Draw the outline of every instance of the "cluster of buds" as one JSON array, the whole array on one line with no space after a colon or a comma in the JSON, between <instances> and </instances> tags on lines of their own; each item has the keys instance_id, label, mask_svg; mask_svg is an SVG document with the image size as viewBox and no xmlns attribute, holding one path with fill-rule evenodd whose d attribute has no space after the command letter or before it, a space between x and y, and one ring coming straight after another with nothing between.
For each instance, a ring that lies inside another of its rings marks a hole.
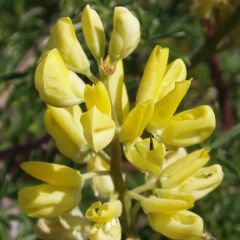
<instances>
[{"instance_id":1,"label":"cluster of buds","mask_svg":"<svg viewBox=\"0 0 240 240\"><path fill-rule=\"evenodd\" d=\"M123 234L128 238L133 232L133 219L138 213L132 214L133 204L138 204L146 215L150 226L154 230L172 239L200 239L203 233L203 222L201 217L190 211L195 201L205 196L219 185L223 178L223 174L220 164L204 167L210 158L207 147L187 153L186 147L201 143L212 133L215 127L215 116L210 106L200 106L178 113L174 113L191 85L191 80L186 80L186 66L180 58L168 63L169 49L156 46L149 57L137 92L135 105L130 110L127 90L124 80L123 59L133 52L140 40L140 26L136 17L124 7L115 7L114 12L114 21L107 54L105 54L106 42L103 25L96 11L86 6L82 14L82 29L86 43L98 66L100 76L96 77L91 71L90 62L77 39L71 19L65 17L58 20L51 30L50 49L41 56L35 73L35 84L41 98L46 102L45 127L54 140L59 151L65 156L78 164L85 166L85 173L60 164L36 161L26 162L21 165L22 169L33 177L44 182L38 186L25 187L19 191L19 206L25 214L39 219L35 227L35 231L41 239L62 239L119 240ZM145 175L145 183L134 189L127 189L122 170L123 153L127 160ZM81 194L83 186L88 181L98 201L91 203L84 215L81 210ZM93 83L87 85L80 77L82 74Z\"/></svg>"}]
</instances>

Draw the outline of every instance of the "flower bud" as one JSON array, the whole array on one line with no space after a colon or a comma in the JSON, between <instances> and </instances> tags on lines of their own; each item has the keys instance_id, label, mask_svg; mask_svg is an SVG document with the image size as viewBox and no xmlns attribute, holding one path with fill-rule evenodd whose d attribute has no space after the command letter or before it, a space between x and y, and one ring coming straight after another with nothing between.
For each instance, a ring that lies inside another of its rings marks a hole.
<instances>
[{"instance_id":1,"label":"flower bud","mask_svg":"<svg viewBox=\"0 0 240 240\"><path fill-rule=\"evenodd\" d=\"M133 141L142 134L142 133L153 113L154 109L154 104L150 99L149 101L143 102L136 105L128 114L124 120L124 121L121 128L120 135L120 141Z\"/></svg>"},{"instance_id":2,"label":"flower bud","mask_svg":"<svg viewBox=\"0 0 240 240\"><path fill-rule=\"evenodd\" d=\"M118 200L113 201L107 202L103 204L99 201L94 203L87 209L86 214L85 214L88 220L98 223L105 223L109 222L114 219L119 217L121 215L122 211L122 205L120 201Z\"/></svg>"},{"instance_id":3,"label":"flower bud","mask_svg":"<svg viewBox=\"0 0 240 240\"><path fill-rule=\"evenodd\" d=\"M178 191L169 189L156 189L154 190L154 194L149 197L144 198L141 202L141 205L145 213L172 213L177 211L189 209L189 208L193 207L194 199L194 198L191 194Z\"/></svg>"},{"instance_id":4,"label":"flower bud","mask_svg":"<svg viewBox=\"0 0 240 240\"><path fill-rule=\"evenodd\" d=\"M110 61L114 62L125 58L132 53L137 46L140 40L140 25L138 20L129 10L124 7L115 7L114 12L114 18L113 29L110 40L108 53L110 57Z\"/></svg>"},{"instance_id":5,"label":"flower bud","mask_svg":"<svg viewBox=\"0 0 240 240\"><path fill-rule=\"evenodd\" d=\"M89 236L89 240L121 240L121 226L119 221L117 218L112 220L111 221L104 224L100 224L98 223L93 225L91 229L88 238Z\"/></svg>"},{"instance_id":6,"label":"flower bud","mask_svg":"<svg viewBox=\"0 0 240 240\"><path fill-rule=\"evenodd\" d=\"M83 135L83 129L80 120L82 114L81 110L79 106L75 106L67 108L57 108L49 106L45 114L44 122L48 132L53 138L60 152L64 155L77 162L81 162L85 153L88 148L87 143Z\"/></svg>"},{"instance_id":7,"label":"flower bud","mask_svg":"<svg viewBox=\"0 0 240 240\"><path fill-rule=\"evenodd\" d=\"M197 200L204 197L205 196L210 192L217 188L223 179L223 172L221 166L217 164L207 167L201 169L197 172L190 178L185 181L182 185L178 187L179 190L185 192L191 193L195 198Z\"/></svg>"},{"instance_id":8,"label":"flower bud","mask_svg":"<svg viewBox=\"0 0 240 240\"><path fill-rule=\"evenodd\" d=\"M47 183L31 187L25 187L20 190L18 194L18 199L19 205L22 211L29 216L38 218L41 217L55 217L61 215L77 206L80 201L81 195L82 182L82 178L79 171L77 171L65 166L57 164L43 162L34 162L27 162L22 164L21 167L29 174L36 178Z\"/></svg>"},{"instance_id":9,"label":"flower bud","mask_svg":"<svg viewBox=\"0 0 240 240\"><path fill-rule=\"evenodd\" d=\"M116 68L113 74L107 77L106 86L108 90L109 94L113 107L115 110L119 123L122 123L123 119L125 118L129 111L129 101L125 83L124 82L124 76L123 65L122 60L119 60L116 65Z\"/></svg>"},{"instance_id":10,"label":"flower bud","mask_svg":"<svg viewBox=\"0 0 240 240\"><path fill-rule=\"evenodd\" d=\"M195 214L189 211L185 210L170 214L163 214L159 213L149 214L148 217L149 224L155 231L160 233L171 239L188 239L201 236L201 235L203 231L203 222L202 218Z\"/></svg>"},{"instance_id":11,"label":"flower bud","mask_svg":"<svg viewBox=\"0 0 240 240\"><path fill-rule=\"evenodd\" d=\"M110 115L103 113L95 106L86 112L82 114L81 119L81 124L82 122L84 136L88 144L93 150L97 152L103 149L104 148L110 143L114 136L115 130L115 124Z\"/></svg>"},{"instance_id":12,"label":"flower bud","mask_svg":"<svg viewBox=\"0 0 240 240\"><path fill-rule=\"evenodd\" d=\"M111 104L109 96L106 88L102 82L98 82L98 83L92 86L88 85L86 85L84 93L84 97L87 109L89 110L94 106L96 106L100 112L110 115L111 113Z\"/></svg>"},{"instance_id":13,"label":"flower bud","mask_svg":"<svg viewBox=\"0 0 240 240\"><path fill-rule=\"evenodd\" d=\"M109 197L113 194L114 190L114 185L111 177L109 176L96 176L92 178L91 183L92 188L96 197L104 198L108 198ZM93 155L87 162L87 168L88 172L95 171L106 171L110 170L110 165L98 155Z\"/></svg>"},{"instance_id":14,"label":"flower bud","mask_svg":"<svg viewBox=\"0 0 240 240\"><path fill-rule=\"evenodd\" d=\"M38 66L35 73L35 85L38 91L41 98L48 104L58 107L66 107L79 104L83 101L83 96L85 84L75 73L68 70L61 57L57 49L53 49L42 56Z\"/></svg>"},{"instance_id":15,"label":"flower bud","mask_svg":"<svg viewBox=\"0 0 240 240\"><path fill-rule=\"evenodd\" d=\"M163 160L165 152L165 148L164 144L158 142L154 139L148 138L144 139L140 139L133 143L126 143L124 150L126 156L129 161L130 162L135 166L140 169L140 170L149 172L153 174L159 174L161 170Z\"/></svg>"},{"instance_id":16,"label":"flower bud","mask_svg":"<svg viewBox=\"0 0 240 240\"><path fill-rule=\"evenodd\" d=\"M136 102L143 102L150 99L154 101L154 102L158 101L159 97L159 94L161 90L161 84L162 80L167 68L167 66L169 50L168 48L161 48L161 47L157 45L154 49L149 57L146 65L144 71L139 87L137 93Z\"/></svg>"},{"instance_id":17,"label":"flower bud","mask_svg":"<svg viewBox=\"0 0 240 240\"><path fill-rule=\"evenodd\" d=\"M177 186L193 175L210 160L209 151L207 148L203 148L199 150L197 150L176 161L164 169L160 177L161 186L164 188L172 188Z\"/></svg>"},{"instance_id":18,"label":"flower bud","mask_svg":"<svg viewBox=\"0 0 240 240\"><path fill-rule=\"evenodd\" d=\"M161 140L166 144L171 146L184 147L191 146L203 142L212 133L215 128L216 123L215 118L214 112L210 106L200 106L195 108L182 112L176 115L172 118L170 123L165 126L160 136Z\"/></svg>"},{"instance_id":19,"label":"flower bud","mask_svg":"<svg viewBox=\"0 0 240 240\"><path fill-rule=\"evenodd\" d=\"M90 71L90 63L81 46L77 39L75 32L74 27L70 18L66 17L63 17L58 20L56 24L52 27L51 31L50 40L50 44L52 48L57 48L61 55L64 60L65 64L73 71L87 75Z\"/></svg>"},{"instance_id":20,"label":"flower bud","mask_svg":"<svg viewBox=\"0 0 240 240\"><path fill-rule=\"evenodd\" d=\"M104 57L105 45L105 38L104 29L100 18L96 11L92 9L88 4L84 9L83 11L81 20L82 24L82 28L85 40L87 45L95 59L99 60Z\"/></svg>"}]
</instances>

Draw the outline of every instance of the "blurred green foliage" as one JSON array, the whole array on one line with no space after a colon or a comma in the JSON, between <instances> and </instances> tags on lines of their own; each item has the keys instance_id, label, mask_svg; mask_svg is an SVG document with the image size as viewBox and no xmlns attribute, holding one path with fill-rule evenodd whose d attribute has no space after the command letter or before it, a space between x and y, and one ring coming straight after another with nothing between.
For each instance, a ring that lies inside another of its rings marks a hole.
<instances>
[{"instance_id":1,"label":"blurred green foliage","mask_svg":"<svg viewBox=\"0 0 240 240\"><path fill-rule=\"evenodd\" d=\"M43 123L44 104L39 98L34 86L34 73L37 60L45 47L44 42L51 26L60 16L70 16L74 23L79 23L82 9L88 3L97 10L104 24L107 36L109 36L112 26L113 7L119 5L126 6L135 13L141 23L142 37L139 47L125 62L126 80L130 97L133 101L148 54L156 43L171 48L171 59L181 57L188 63L204 42L204 33L200 20L190 12L192 0L179 1L175 0L142 0L136 1L118 0L84 0L0 0L0 187L0 240L17 239L25 240L36 239L32 232L33 221L19 212L16 201L18 189L30 181L18 167L21 162L33 159L38 160L65 162L69 165L73 164L58 153L52 141L48 139ZM196 210L203 218L205 222L205 229L217 239L238 240L240 235L240 157L240 125L236 125L233 129L222 133L221 128L220 108L210 69L206 61L192 68L188 76L195 76L190 92L180 108L201 104L211 104L215 110L218 122L217 130L208 143L212 146L212 163L216 162L222 164L225 174L224 182L217 190L204 199L198 202ZM239 86L240 78L240 45L232 44L218 55L225 85L229 92L232 106L235 110L235 124L240 120L240 90ZM139 222L142 239L160 239L159 235L155 233L145 225ZM142 180L142 176L128 177L128 185L132 187L139 185ZM86 208L86 201L94 196L90 195L84 196L82 208ZM78 31L79 40L84 44L82 33ZM87 187L84 192L89 193Z\"/></svg>"}]
</instances>

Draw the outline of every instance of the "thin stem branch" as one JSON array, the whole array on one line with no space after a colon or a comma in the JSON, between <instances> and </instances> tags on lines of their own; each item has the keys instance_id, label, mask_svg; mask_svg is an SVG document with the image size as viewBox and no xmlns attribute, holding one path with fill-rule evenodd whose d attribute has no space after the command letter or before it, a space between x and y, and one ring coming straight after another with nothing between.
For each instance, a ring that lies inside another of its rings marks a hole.
<instances>
[{"instance_id":1,"label":"thin stem branch","mask_svg":"<svg viewBox=\"0 0 240 240\"><path fill-rule=\"evenodd\" d=\"M109 175L110 173L110 171L94 171L96 172L91 172L83 174L82 175L84 181L91 179L94 177L99 176Z\"/></svg>"},{"instance_id":2,"label":"thin stem branch","mask_svg":"<svg viewBox=\"0 0 240 240\"><path fill-rule=\"evenodd\" d=\"M151 183L147 183L143 185L142 185L131 190L132 191L136 193L140 193L151 190L152 189L156 187L157 183L155 182L149 182Z\"/></svg>"}]
</instances>

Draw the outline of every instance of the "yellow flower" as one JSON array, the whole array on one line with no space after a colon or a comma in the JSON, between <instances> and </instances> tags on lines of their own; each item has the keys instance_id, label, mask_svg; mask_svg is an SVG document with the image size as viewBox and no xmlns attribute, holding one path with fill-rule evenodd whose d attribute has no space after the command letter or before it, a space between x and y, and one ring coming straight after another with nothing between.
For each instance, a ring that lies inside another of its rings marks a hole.
<instances>
[{"instance_id":1,"label":"yellow flower","mask_svg":"<svg viewBox=\"0 0 240 240\"><path fill-rule=\"evenodd\" d=\"M206 148L202 148L202 149L194 151L182 158L174 162L167 167L163 170L160 176L160 182L162 187L165 188L172 188L177 186L193 175L202 167L208 162L210 158L209 155L209 150Z\"/></svg>"},{"instance_id":2,"label":"yellow flower","mask_svg":"<svg viewBox=\"0 0 240 240\"><path fill-rule=\"evenodd\" d=\"M83 96L85 85L83 81L73 72L68 69L62 59L57 49L54 49L42 55L36 71L35 76L35 85L38 91L41 98L47 103L54 106L59 107L66 107L79 104L83 101Z\"/></svg>"},{"instance_id":3,"label":"yellow flower","mask_svg":"<svg viewBox=\"0 0 240 240\"><path fill-rule=\"evenodd\" d=\"M85 153L88 148L87 143L83 135L83 129L80 120L82 114L81 110L79 106L75 106L67 108L56 108L49 105L45 115L44 121L48 132L52 136L56 143L57 147L62 154L77 162L81 162Z\"/></svg>"},{"instance_id":4,"label":"yellow flower","mask_svg":"<svg viewBox=\"0 0 240 240\"><path fill-rule=\"evenodd\" d=\"M203 220L197 215L189 211L185 210L181 211L179 211L175 213L171 214L153 213L148 215L148 221L150 225L155 231L160 233L166 236L171 239L177 239L175 240L184 239L190 239L192 238L201 236L203 229Z\"/></svg>"},{"instance_id":5,"label":"yellow flower","mask_svg":"<svg viewBox=\"0 0 240 240\"><path fill-rule=\"evenodd\" d=\"M107 202L103 204L99 201L94 203L87 209L86 214L85 214L88 220L98 223L105 223L109 222L114 219L119 217L121 215L122 209L122 205L120 201L118 200L113 201Z\"/></svg>"},{"instance_id":6,"label":"yellow flower","mask_svg":"<svg viewBox=\"0 0 240 240\"><path fill-rule=\"evenodd\" d=\"M194 199L194 198L191 194L178 191L170 189L155 189L154 191L154 195L150 195L149 197L144 197L142 201L141 200L141 205L143 209L146 214L151 213L165 213L169 214L177 211L189 209L189 208L193 207Z\"/></svg>"},{"instance_id":7,"label":"yellow flower","mask_svg":"<svg viewBox=\"0 0 240 240\"><path fill-rule=\"evenodd\" d=\"M85 39L88 47L93 55L98 61L102 58L104 57L105 45L105 36L103 26L101 20L96 11L92 9L88 4L84 9L83 11L81 21L82 19L82 28L84 36Z\"/></svg>"},{"instance_id":8,"label":"yellow flower","mask_svg":"<svg viewBox=\"0 0 240 240\"><path fill-rule=\"evenodd\" d=\"M59 19L55 25L51 28L50 44L52 48L57 48L61 55L64 60L65 64L73 71L87 75L89 74L90 70L90 63L81 46L77 39L75 32L74 27L70 18L66 17L64 17Z\"/></svg>"},{"instance_id":9,"label":"yellow flower","mask_svg":"<svg viewBox=\"0 0 240 240\"><path fill-rule=\"evenodd\" d=\"M96 176L92 178L91 183L92 188L94 192L95 196L102 198L107 198L111 196L113 194L114 190L114 185L111 176ZM87 168L88 172L95 171L109 171L110 169L110 165L98 155L93 155L87 162Z\"/></svg>"},{"instance_id":10,"label":"yellow flower","mask_svg":"<svg viewBox=\"0 0 240 240\"><path fill-rule=\"evenodd\" d=\"M215 128L216 122L214 113L211 107L207 106L200 106L195 108L182 112L172 117L171 121L163 127L162 131L159 135L161 139L165 144L173 146L179 146L185 147L200 143L208 138Z\"/></svg>"},{"instance_id":11,"label":"yellow flower","mask_svg":"<svg viewBox=\"0 0 240 240\"><path fill-rule=\"evenodd\" d=\"M140 103L137 104L128 114L124 120L120 131L120 141L133 141L142 134L148 122L152 115L154 109L154 105L153 101L149 100L148 101Z\"/></svg>"},{"instance_id":12,"label":"yellow flower","mask_svg":"<svg viewBox=\"0 0 240 240\"><path fill-rule=\"evenodd\" d=\"M183 184L178 187L178 190L192 194L196 200L202 198L219 186L219 185L223 179L223 173L222 168L220 165L216 164L211 166L203 168L202 168L196 172L193 176L186 180Z\"/></svg>"},{"instance_id":13,"label":"yellow flower","mask_svg":"<svg viewBox=\"0 0 240 240\"><path fill-rule=\"evenodd\" d=\"M116 65L115 71L112 75L108 76L106 83L106 88L108 89L110 100L111 98L112 105L115 110L119 124L121 124L124 118L125 118L129 111L129 103L128 96L125 83L124 82L124 73L122 60L119 60Z\"/></svg>"},{"instance_id":14,"label":"yellow flower","mask_svg":"<svg viewBox=\"0 0 240 240\"><path fill-rule=\"evenodd\" d=\"M84 94L85 99L86 103L87 111L82 114L81 118L81 122L83 129L84 136L88 144L93 150L97 152L101 150L107 146L111 141L115 133L115 124L111 117L111 103L106 89L102 82L98 82L96 85L90 86L86 86Z\"/></svg>"},{"instance_id":15,"label":"yellow flower","mask_svg":"<svg viewBox=\"0 0 240 240\"><path fill-rule=\"evenodd\" d=\"M124 151L127 158L132 164L141 170L149 172L153 174L159 174L161 170L164 156L165 152L165 148L164 144L160 143L154 139L147 138L145 139L139 139L132 143L133 142L128 142L125 144Z\"/></svg>"},{"instance_id":16,"label":"yellow flower","mask_svg":"<svg viewBox=\"0 0 240 240\"><path fill-rule=\"evenodd\" d=\"M125 58L132 53L137 46L140 40L140 25L138 19L127 9L123 7L115 7L114 12L114 18L113 29L110 40L109 46L108 53L110 57L110 61L114 62Z\"/></svg>"},{"instance_id":17,"label":"yellow flower","mask_svg":"<svg viewBox=\"0 0 240 240\"><path fill-rule=\"evenodd\" d=\"M112 220L111 221L104 224L100 224L98 223L93 225L90 231L88 236L89 240L121 240L121 226L119 221L117 218Z\"/></svg>"},{"instance_id":18,"label":"yellow flower","mask_svg":"<svg viewBox=\"0 0 240 240\"><path fill-rule=\"evenodd\" d=\"M65 166L57 164L36 161L34 162L24 162L21 166L25 172L38 179L46 183L31 187L25 187L20 190L18 196L19 205L22 211L29 216L38 218L41 217L53 217L58 216L68 211L77 206L80 201L81 195L82 182L82 178L80 172Z\"/></svg>"}]
</instances>

